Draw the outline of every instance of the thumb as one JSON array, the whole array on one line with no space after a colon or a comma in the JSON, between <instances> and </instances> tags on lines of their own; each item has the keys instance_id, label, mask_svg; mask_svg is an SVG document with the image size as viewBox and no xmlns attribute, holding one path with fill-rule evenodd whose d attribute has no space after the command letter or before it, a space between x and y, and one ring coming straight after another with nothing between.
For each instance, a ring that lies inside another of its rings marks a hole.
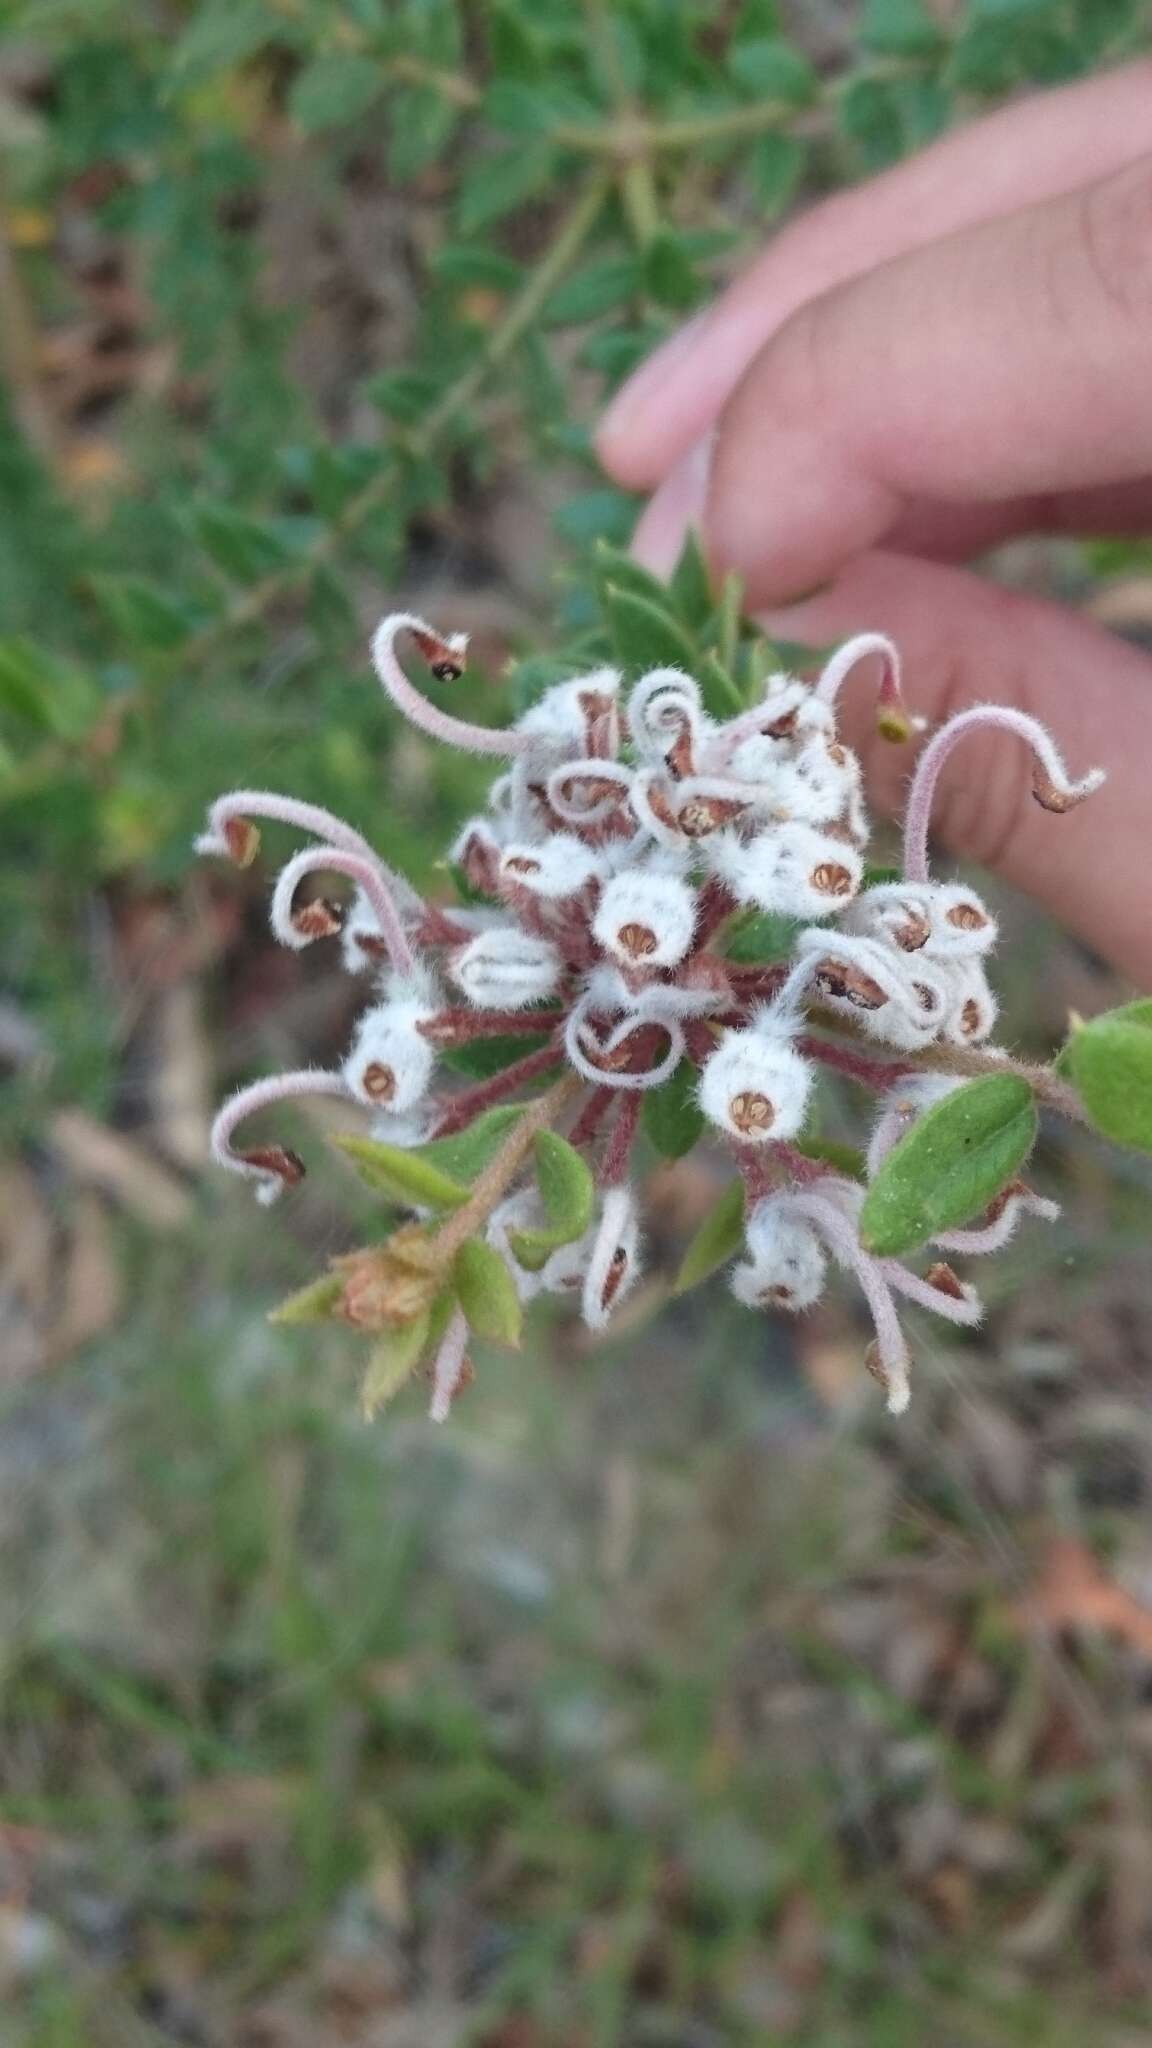
<instances>
[{"instance_id":1,"label":"thumb","mask_svg":"<svg viewBox=\"0 0 1152 2048\"><path fill-rule=\"evenodd\" d=\"M950 853L994 870L1035 899L1139 986L1152 989L1152 895L1146 881L1149 795L1152 784L1152 659L1057 605L1009 592L960 570L895 555L875 553L858 557L831 587L812 600L762 617L766 631L820 645L865 630L882 630L900 647L908 707L928 719L929 729L975 703L1001 702L1029 712L1048 727L1074 778L1101 766L1109 777L1100 791L1068 815L1049 815L1031 799L1031 761L1021 741L1001 732L977 733L951 756L941 775L933 818L933 833ZM845 736L861 750L871 800L891 816L901 814L907 790L911 751L877 739L864 700L847 691L843 700Z\"/></svg>"}]
</instances>

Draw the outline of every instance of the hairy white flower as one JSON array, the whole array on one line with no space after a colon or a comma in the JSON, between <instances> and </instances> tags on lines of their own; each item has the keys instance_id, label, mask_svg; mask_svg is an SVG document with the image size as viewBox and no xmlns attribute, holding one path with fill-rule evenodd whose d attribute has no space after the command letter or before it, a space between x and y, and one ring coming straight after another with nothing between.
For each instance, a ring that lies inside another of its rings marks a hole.
<instances>
[{"instance_id":1,"label":"hairy white flower","mask_svg":"<svg viewBox=\"0 0 1152 2048\"><path fill-rule=\"evenodd\" d=\"M898 882L879 885L866 891L851 908L845 921L848 928L891 944L906 954L922 953L926 959L945 961L978 957L989 951L997 938L997 925L975 891L964 885L929 882Z\"/></svg>"},{"instance_id":2,"label":"hairy white flower","mask_svg":"<svg viewBox=\"0 0 1152 2048\"><path fill-rule=\"evenodd\" d=\"M930 957L941 959L968 959L982 957L991 951L998 937L998 927L984 903L972 888L960 884L935 884L931 886L928 906L932 928L926 951Z\"/></svg>"},{"instance_id":3,"label":"hairy white flower","mask_svg":"<svg viewBox=\"0 0 1152 2048\"><path fill-rule=\"evenodd\" d=\"M605 884L592 924L593 935L606 952L629 967L661 968L677 965L691 948L696 922L696 896L690 885L673 875L637 868L625 870Z\"/></svg>"},{"instance_id":4,"label":"hairy white flower","mask_svg":"<svg viewBox=\"0 0 1152 2048\"><path fill-rule=\"evenodd\" d=\"M992 1034L998 1014L998 1005L980 960L970 959L940 964L936 971L945 979L947 994L942 1023L942 1036L946 1042L961 1046L980 1044Z\"/></svg>"},{"instance_id":5,"label":"hairy white flower","mask_svg":"<svg viewBox=\"0 0 1152 2048\"><path fill-rule=\"evenodd\" d=\"M479 1008L523 1008L552 994L560 982L563 966L559 951L548 941L523 931L510 923L482 931L450 959L449 974L471 1002Z\"/></svg>"},{"instance_id":6,"label":"hairy white flower","mask_svg":"<svg viewBox=\"0 0 1152 2048\"><path fill-rule=\"evenodd\" d=\"M751 841L743 841L734 833L719 834L709 847L709 863L740 903L753 904L766 911L803 919L830 915L847 907L860 887L864 864L855 847L804 824L789 824L760 833Z\"/></svg>"},{"instance_id":7,"label":"hairy white flower","mask_svg":"<svg viewBox=\"0 0 1152 2048\"><path fill-rule=\"evenodd\" d=\"M733 1271L731 1286L733 1294L747 1306L798 1311L808 1308L822 1295L827 1273L827 1255L812 1225L786 1212L770 1198L755 1205L746 1226L748 1258Z\"/></svg>"},{"instance_id":8,"label":"hairy white flower","mask_svg":"<svg viewBox=\"0 0 1152 2048\"><path fill-rule=\"evenodd\" d=\"M950 998L947 970L914 956L907 956L877 940L836 931L813 930L799 934L796 949L806 983L824 1006L854 1021L866 1035L896 1048L913 1051L932 1042L943 1026Z\"/></svg>"},{"instance_id":9,"label":"hairy white flower","mask_svg":"<svg viewBox=\"0 0 1152 2048\"><path fill-rule=\"evenodd\" d=\"M605 1195L599 1221L594 1230L582 1290L582 1316L588 1327L598 1330L606 1326L614 1309L631 1290L639 1276L639 1226L635 1198L629 1186L611 1188Z\"/></svg>"},{"instance_id":10,"label":"hairy white flower","mask_svg":"<svg viewBox=\"0 0 1152 2048\"><path fill-rule=\"evenodd\" d=\"M500 877L503 882L520 885L539 898L556 901L571 897L596 880L600 872L600 863L595 853L573 834L557 833L537 844L515 841L505 846L500 858Z\"/></svg>"},{"instance_id":11,"label":"hairy white flower","mask_svg":"<svg viewBox=\"0 0 1152 2048\"><path fill-rule=\"evenodd\" d=\"M737 1140L747 1143L784 1141L795 1135L802 1125L812 1085L812 1068L782 1033L755 1026L751 1029L727 1029L700 1072L699 1103L708 1119Z\"/></svg>"},{"instance_id":12,"label":"hairy white flower","mask_svg":"<svg viewBox=\"0 0 1152 2048\"><path fill-rule=\"evenodd\" d=\"M372 1007L362 1014L343 1070L350 1090L356 1098L372 1107L399 1114L413 1108L425 1094L432 1077L435 1060L434 1049L419 1028L434 1012L423 1002L397 998Z\"/></svg>"}]
</instances>

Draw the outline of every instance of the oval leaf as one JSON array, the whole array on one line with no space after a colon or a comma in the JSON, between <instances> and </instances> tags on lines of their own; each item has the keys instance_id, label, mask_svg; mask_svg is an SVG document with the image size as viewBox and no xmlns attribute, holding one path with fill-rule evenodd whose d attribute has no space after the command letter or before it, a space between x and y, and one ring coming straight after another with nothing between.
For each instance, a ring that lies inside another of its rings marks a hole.
<instances>
[{"instance_id":1,"label":"oval leaf","mask_svg":"<svg viewBox=\"0 0 1152 2048\"><path fill-rule=\"evenodd\" d=\"M440 1168L414 1152L366 1138L349 1136L336 1138L333 1142L355 1165L362 1181L371 1189L405 1205L446 1210L458 1208L467 1199L468 1189L460 1185Z\"/></svg>"},{"instance_id":2,"label":"oval leaf","mask_svg":"<svg viewBox=\"0 0 1152 2048\"><path fill-rule=\"evenodd\" d=\"M535 1134L534 1143L536 1176L545 1212L557 1235L556 1244L572 1242L584 1234L591 1220L594 1201L594 1181L587 1163L576 1150L554 1131L544 1128Z\"/></svg>"},{"instance_id":3,"label":"oval leaf","mask_svg":"<svg viewBox=\"0 0 1152 2048\"><path fill-rule=\"evenodd\" d=\"M1152 1153L1152 1002L1144 999L1098 1017L1075 1029L1060 1064L1068 1069L1094 1125L1110 1140Z\"/></svg>"},{"instance_id":4,"label":"oval leaf","mask_svg":"<svg viewBox=\"0 0 1152 2048\"><path fill-rule=\"evenodd\" d=\"M981 1213L1021 1166L1036 1139L1037 1116L1030 1088L1022 1078L1006 1073L976 1078L926 1111L886 1157L871 1186L861 1211L859 1233L863 1247L877 1256L898 1256Z\"/></svg>"},{"instance_id":5,"label":"oval leaf","mask_svg":"<svg viewBox=\"0 0 1152 2048\"><path fill-rule=\"evenodd\" d=\"M343 1292L343 1280L339 1273L326 1272L288 1296L269 1312L269 1321L278 1325L295 1325L329 1320Z\"/></svg>"},{"instance_id":6,"label":"oval leaf","mask_svg":"<svg viewBox=\"0 0 1152 2048\"><path fill-rule=\"evenodd\" d=\"M433 1166L453 1180L461 1183L470 1182L488 1165L523 1112L520 1105L506 1105L484 1112L463 1130L451 1136L430 1141L414 1149L413 1156Z\"/></svg>"},{"instance_id":7,"label":"oval leaf","mask_svg":"<svg viewBox=\"0 0 1152 2048\"><path fill-rule=\"evenodd\" d=\"M604 589L603 606L616 657L625 670L636 672L667 665L691 671L699 662L698 652L692 640L670 610L631 590L622 588L610 582Z\"/></svg>"},{"instance_id":8,"label":"oval leaf","mask_svg":"<svg viewBox=\"0 0 1152 2048\"><path fill-rule=\"evenodd\" d=\"M684 1059L666 1083L645 1093L641 1115L643 1131L664 1158L675 1160L693 1149L703 1133L705 1120L696 1097L696 1071L692 1062Z\"/></svg>"},{"instance_id":9,"label":"oval leaf","mask_svg":"<svg viewBox=\"0 0 1152 2048\"><path fill-rule=\"evenodd\" d=\"M687 1247L674 1283L674 1293L682 1293L696 1286L738 1254L743 1244L744 1190L740 1180L733 1180L726 1188Z\"/></svg>"},{"instance_id":10,"label":"oval leaf","mask_svg":"<svg viewBox=\"0 0 1152 2048\"><path fill-rule=\"evenodd\" d=\"M361 1388L361 1406L365 1419L369 1420L399 1392L415 1371L425 1347L429 1331L429 1317L426 1313L400 1328L386 1333L375 1342L365 1372Z\"/></svg>"},{"instance_id":11,"label":"oval leaf","mask_svg":"<svg viewBox=\"0 0 1152 2048\"><path fill-rule=\"evenodd\" d=\"M470 1326L476 1334L491 1341L518 1347L522 1326L522 1308L513 1279L504 1260L496 1250L480 1239L471 1239L462 1246L456 1256L453 1273L460 1306Z\"/></svg>"}]
</instances>

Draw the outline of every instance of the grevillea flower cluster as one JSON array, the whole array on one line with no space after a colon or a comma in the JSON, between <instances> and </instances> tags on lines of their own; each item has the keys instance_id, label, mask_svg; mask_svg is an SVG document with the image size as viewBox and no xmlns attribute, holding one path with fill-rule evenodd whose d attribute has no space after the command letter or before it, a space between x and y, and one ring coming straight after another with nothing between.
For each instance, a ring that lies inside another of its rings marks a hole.
<instances>
[{"instance_id":1,"label":"grevillea flower cluster","mask_svg":"<svg viewBox=\"0 0 1152 2048\"><path fill-rule=\"evenodd\" d=\"M626 685L616 669L599 668L552 687L508 730L482 728L437 708L413 683L397 651L403 637L442 683L464 672L467 643L404 613L384 619L373 639L374 666L390 701L431 738L501 762L484 812L466 823L450 852L470 900L448 909L424 901L351 826L307 803L257 790L236 790L214 804L198 850L250 863L260 843L256 820L279 820L309 840L281 871L270 900L274 937L293 950L332 940L366 1001L342 1064L263 1079L227 1100L213 1125L213 1154L268 1203L302 1178L301 1158L278 1142L241 1142L240 1130L256 1112L293 1097L325 1093L361 1107L369 1140L418 1160L529 1090L524 1112L445 1221L414 1196L414 1217L381 1245L336 1261L321 1290L325 1312L385 1336L407 1369L427 1359L438 1418L468 1375L469 1329L495 1324L484 1297L574 1296L589 1327L601 1330L638 1284L643 1223L631 1170L645 1097L687 1079L713 1138L729 1149L744 1190L744 1246L730 1273L733 1293L751 1308L803 1310L821 1295L830 1263L856 1277L876 1327L868 1361L895 1412L907 1405L910 1368L898 1297L963 1326L980 1320L979 1297L942 1256L995 1251L1026 1214L1050 1218L1056 1209L1015 1180L981 1219L929 1243L924 1272L864 1249L857 1222L868 1185L814 1157L803 1136L821 1066L861 1081L877 1098L867 1177L924 1112L963 1082L961 1054L982 1046L994 1071L997 1004L986 972L997 924L972 887L929 875L928 839L934 789L944 760L973 732L992 729L1032 750L1036 801L1054 813L1080 802L1103 779L1097 771L1073 781L1046 730L1019 710L980 705L950 720L923 745L909 783L902 876L875 882L864 866L868 830L859 760L836 730L841 691L878 673L877 725L893 741L910 739L895 647L877 633L842 645L813 681L773 673L758 702L723 722L707 712L697 680L677 667L654 668ZM531 1158L533 1137L552 1126L588 1195L576 1230L559 1227ZM793 919L797 936L787 961L746 962L727 943L751 911ZM464 1090L442 1064L446 1052L519 1035L531 1049ZM319 876L346 886L339 897L313 892Z\"/></svg>"}]
</instances>

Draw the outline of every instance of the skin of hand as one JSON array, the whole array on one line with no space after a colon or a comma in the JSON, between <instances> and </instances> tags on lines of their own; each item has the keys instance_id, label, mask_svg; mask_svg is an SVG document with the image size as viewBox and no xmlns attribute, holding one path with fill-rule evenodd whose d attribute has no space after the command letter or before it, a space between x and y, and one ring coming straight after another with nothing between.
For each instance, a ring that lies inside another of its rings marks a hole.
<instances>
[{"instance_id":1,"label":"skin of hand","mask_svg":"<svg viewBox=\"0 0 1152 2048\"><path fill-rule=\"evenodd\" d=\"M661 574L672 565L688 527L698 527L715 570L736 569L768 631L816 644L877 628L902 647L909 703L933 725L975 701L1014 703L1048 723L1074 774L1100 764L1110 779L1089 804L1056 822L1030 802L1025 751L992 739L959 751L941 781L936 823L945 846L1027 890L1140 986L1152 987L1152 891L1145 847L1152 835L1152 658L1063 607L1004 589L958 565L1018 533L1152 535L1152 60L1037 95L954 132L909 162L821 204L784 227L746 271L633 374L603 417L596 444L607 473L626 487L652 493L633 540L637 556ZM897 810L908 772L904 755L850 730L862 750L874 800Z\"/></svg>"}]
</instances>

